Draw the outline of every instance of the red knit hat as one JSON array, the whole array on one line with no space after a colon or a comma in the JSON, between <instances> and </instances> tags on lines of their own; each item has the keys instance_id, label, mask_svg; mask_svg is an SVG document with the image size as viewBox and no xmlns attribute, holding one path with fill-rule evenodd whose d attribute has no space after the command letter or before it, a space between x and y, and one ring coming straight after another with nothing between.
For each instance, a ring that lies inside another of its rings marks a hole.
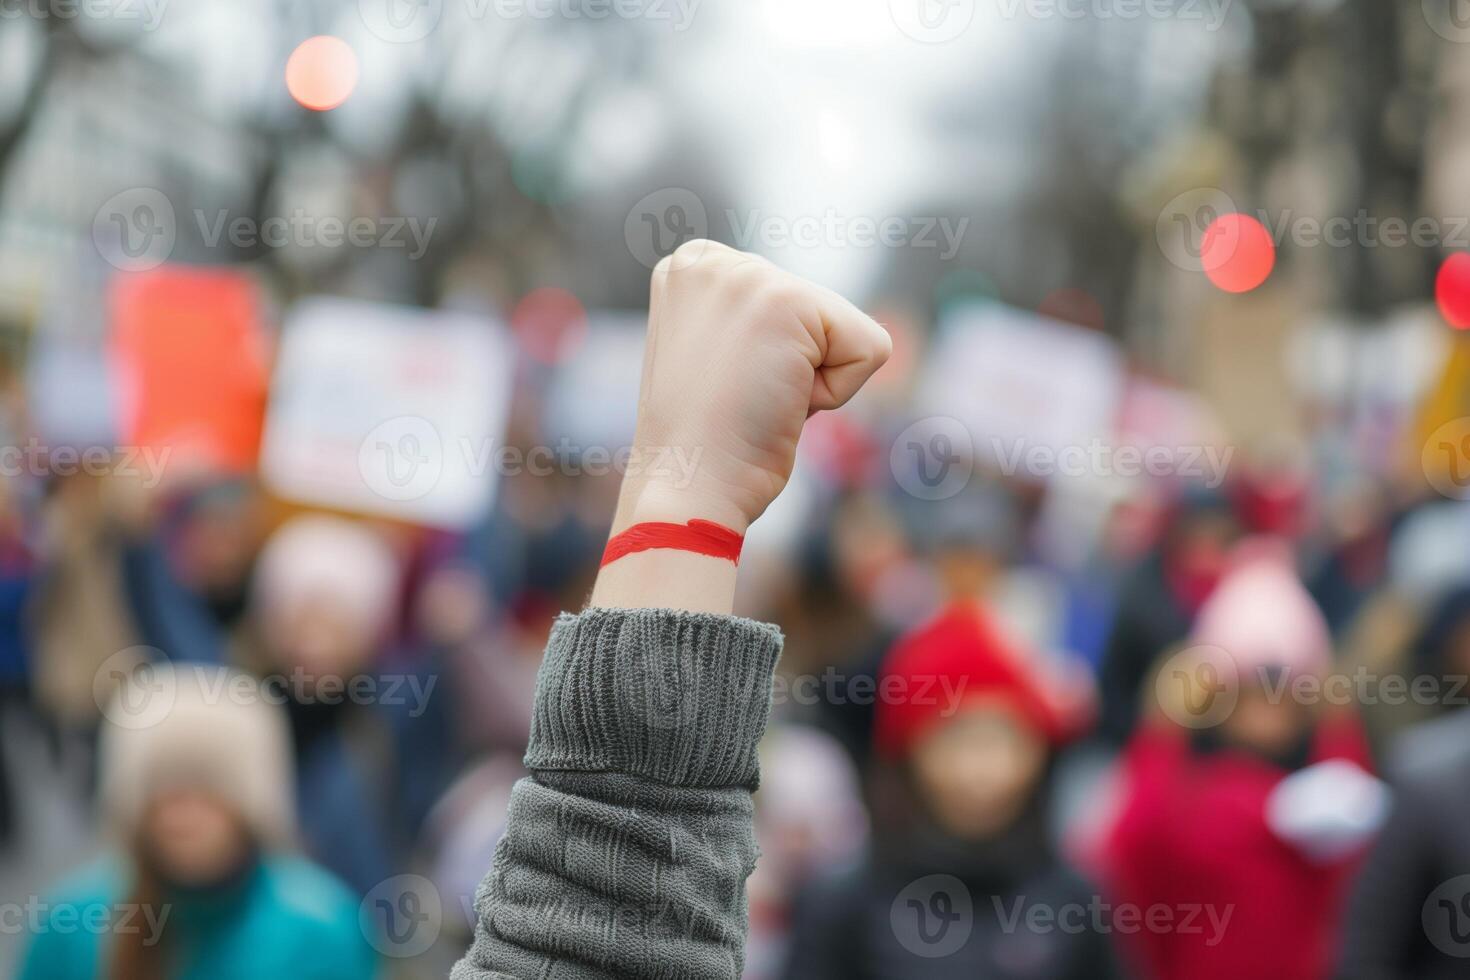
<instances>
[{"instance_id":1,"label":"red knit hat","mask_svg":"<svg viewBox=\"0 0 1470 980\"><path fill-rule=\"evenodd\" d=\"M880 753L895 758L905 756L925 731L968 705L1002 702L1050 742L1057 745L1077 733L1081 714L1076 691L1053 690L1031 659L1013 647L979 604L955 603L925 625L898 640L881 668L875 718L875 743Z\"/></svg>"}]
</instances>

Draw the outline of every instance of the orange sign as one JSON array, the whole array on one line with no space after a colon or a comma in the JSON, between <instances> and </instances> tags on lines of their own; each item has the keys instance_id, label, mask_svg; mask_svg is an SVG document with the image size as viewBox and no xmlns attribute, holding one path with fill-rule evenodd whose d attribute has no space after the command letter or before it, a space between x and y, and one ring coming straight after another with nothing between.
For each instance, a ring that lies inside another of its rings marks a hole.
<instances>
[{"instance_id":1,"label":"orange sign","mask_svg":"<svg viewBox=\"0 0 1470 980\"><path fill-rule=\"evenodd\" d=\"M253 471L258 453L268 381L268 354L257 287L248 276L233 270L166 265L149 271L119 274L110 285L111 353L117 382L120 438L131 446L168 450L175 466L230 473Z\"/></svg>"}]
</instances>

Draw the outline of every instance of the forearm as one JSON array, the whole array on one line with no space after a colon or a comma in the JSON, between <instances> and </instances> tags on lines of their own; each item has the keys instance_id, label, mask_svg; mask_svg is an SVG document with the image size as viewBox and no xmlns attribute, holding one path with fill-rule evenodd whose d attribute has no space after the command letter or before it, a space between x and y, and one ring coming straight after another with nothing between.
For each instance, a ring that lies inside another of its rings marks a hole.
<instances>
[{"instance_id":1,"label":"forearm","mask_svg":"<svg viewBox=\"0 0 1470 980\"><path fill-rule=\"evenodd\" d=\"M515 787L507 830L476 900L478 921L474 945L453 973L456 978L628 975L703 978L740 976L746 925L744 882L755 861L750 795L758 780L756 746L767 719L771 677L780 642L776 629L737 618L653 609L593 610L557 621L542 668L527 764L533 774Z\"/></svg>"},{"instance_id":2,"label":"forearm","mask_svg":"<svg viewBox=\"0 0 1470 980\"><path fill-rule=\"evenodd\" d=\"M775 628L732 618L738 537L768 506L791 476L802 425L813 412L838 408L887 360L892 343L880 325L837 295L782 272L766 261L710 242L690 242L659 264L653 275L635 442L642 458L672 448L696 465L688 473L629 472L622 487L613 535L644 524L636 538L624 538L598 576L589 612L557 622L540 672L526 778L514 791L507 831L477 899L477 936L456 977L584 977L737 978L742 970L746 923L745 882L755 861L751 794L758 780L756 746L766 722L779 636Z\"/></svg>"}]
</instances>

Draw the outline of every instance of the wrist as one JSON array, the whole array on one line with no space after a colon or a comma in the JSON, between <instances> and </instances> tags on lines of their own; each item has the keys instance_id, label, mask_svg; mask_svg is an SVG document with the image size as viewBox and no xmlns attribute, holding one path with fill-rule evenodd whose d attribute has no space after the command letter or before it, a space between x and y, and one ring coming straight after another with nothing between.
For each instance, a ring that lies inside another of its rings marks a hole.
<instances>
[{"instance_id":1,"label":"wrist","mask_svg":"<svg viewBox=\"0 0 1470 980\"><path fill-rule=\"evenodd\" d=\"M591 599L592 606L611 608L658 608L725 614L732 612L738 566L726 558L671 548L652 548L620 557L601 568ZM709 521L742 536L750 524L741 509L716 495L687 488L647 482L635 487L626 487L611 533L615 537L637 524L656 523L684 525L692 521Z\"/></svg>"},{"instance_id":2,"label":"wrist","mask_svg":"<svg viewBox=\"0 0 1470 980\"><path fill-rule=\"evenodd\" d=\"M612 530L615 535L635 524L649 522L665 522L681 524L693 520L710 521L741 535L748 531L751 521L743 509L725 496L689 486L677 486L655 482L646 482L633 490L629 499L620 508Z\"/></svg>"}]
</instances>

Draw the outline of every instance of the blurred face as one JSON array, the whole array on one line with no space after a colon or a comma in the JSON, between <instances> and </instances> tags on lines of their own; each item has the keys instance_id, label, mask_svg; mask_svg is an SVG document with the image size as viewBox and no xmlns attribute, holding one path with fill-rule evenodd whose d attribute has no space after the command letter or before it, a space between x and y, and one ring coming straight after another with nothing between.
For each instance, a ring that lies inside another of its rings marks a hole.
<instances>
[{"instance_id":1,"label":"blurred face","mask_svg":"<svg viewBox=\"0 0 1470 980\"><path fill-rule=\"evenodd\" d=\"M373 654L361 623L355 622L351 613L339 603L326 596L304 596L275 613L271 631L276 662L287 669L300 667L307 678L333 677L351 678L365 667Z\"/></svg>"},{"instance_id":2,"label":"blurred face","mask_svg":"<svg viewBox=\"0 0 1470 980\"><path fill-rule=\"evenodd\" d=\"M996 706L968 708L941 722L922 737L911 754L911 766L919 792L929 812L946 832L962 839L979 839L995 836L1008 828L1021 816L1043 773L1048 753L1045 741L1006 709Z\"/></svg>"},{"instance_id":3,"label":"blurred face","mask_svg":"<svg viewBox=\"0 0 1470 980\"><path fill-rule=\"evenodd\" d=\"M1237 536L1237 530L1233 520L1224 514L1206 512L1190 516L1180 529L1171 556L1176 567L1191 576L1208 577L1219 576L1225 567L1230 549Z\"/></svg>"},{"instance_id":4,"label":"blurred face","mask_svg":"<svg viewBox=\"0 0 1470 980\"><path fill-rule=\"evenodd\" d=\"M979 549L948 548L935 555L935 564L946 594L953 597L972 598L986 593L1002 568L1002 563L993 555Z\"/></svg>"},{"instance_id":5,"label":"blurred face","mask_svg":"<svg viewBox=\"0 0 1470 980\"><path fill-rule=\"evenodd\" d=\"M142 832L142 844L152 863L167 879L181 885L199 887L219 882L241 867L249 855L251 841L243 824L231 809L211 795L196 790L178 790L161 795L151 806L145 816Z\"/></svg>"},{"instance_id":6,"label":"blurred face","mask_svg":"<svg viewBox=\"0 0 1470 980\"><path fill-rule=\"evenodd\" d=\"M1311 721L1309 710L1289 697L1282 697L1272 701L1264 687L1250 685L1242 688L1236 705L1222 724L1223 733L1228 741L1269 757L1278 758L1288 754L1308 731Z\"/></svg>"},{"instance_id":7,"label":"blurred face","mask_svg":"<svg viewBox=\"0 0 1470 980\"><path fill-rule=\"evenodd\" d=\"M180 572L189 584L208 594L241 591L258 547L258 533L252 514L245 506L216 505L202 507L191 517L181 531L179 546Z\"/></svg>"},{"instance_id":8,"label":"blurred face","mask_svg":"<svg viewBox=\"0 0 1470 980\"><path fill-rule=\"evenodd\" d=\"M1470 675L1470 619L1458 623L1447 639L1444 649L1444 662L1443 669L1446 674L1458 676Z\"/></svg>"}]
</instances>

